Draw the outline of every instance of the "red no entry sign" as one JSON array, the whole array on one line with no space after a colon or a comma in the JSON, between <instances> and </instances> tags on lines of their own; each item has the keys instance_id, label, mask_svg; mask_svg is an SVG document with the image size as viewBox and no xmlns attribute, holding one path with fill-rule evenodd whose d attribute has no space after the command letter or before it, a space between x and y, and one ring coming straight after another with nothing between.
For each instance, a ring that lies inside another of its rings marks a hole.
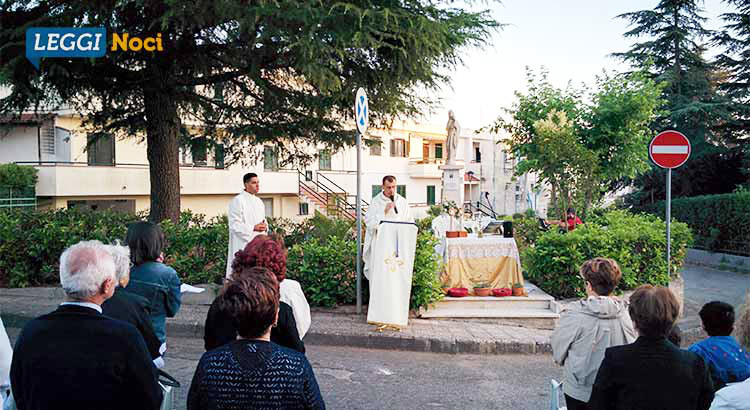
<instances>
[{"instance_id":1,"label":"red no entry sign","mask_svg":"<svg viewBox=\"0 0 750 410\"><path fill-rule=\"evenodd\" d=\"M685 163L690 156L691 148L689 140L681 133L677 131L669 130L660 133L652 140L649 146L649 153L650 157L655 164L661 167L670 169L679 167Z\"/></svg>"}]
</instances>

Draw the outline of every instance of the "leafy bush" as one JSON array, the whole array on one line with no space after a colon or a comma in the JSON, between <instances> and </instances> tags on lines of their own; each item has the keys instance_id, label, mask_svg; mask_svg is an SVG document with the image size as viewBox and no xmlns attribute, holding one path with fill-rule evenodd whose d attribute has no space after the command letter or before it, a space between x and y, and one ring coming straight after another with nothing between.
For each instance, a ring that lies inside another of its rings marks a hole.
<instances>
[{"instance_id":1,"label":"leafy bush","mask_svg":"<svg viewBox=\"0 0 750 410\"><path fill-rule=\"evenodd\" d=\"M578 273L581 264L587 260L596 257L608 257L617 261L623 273L618 289L620 291L632 289L643 283L667 285L670 279L666 266L666 252L665 223L653 215L635 215L622 211L612 211L602 216L598 223L589 222L568 233L560 233L556 230L551 230L540 235L534 244L525 250L522 255L526 271L526 277L547 292L556 296L565 298L585 295L584 285ZM693 241L690 230L685 223L673 222L672 227L671 258L671 273L676 274L680 270L686 254L686 247Z\"/></svg>"},{"instance_id":2,"label":"leafy bush","mask_svg":"<svg viewBox=\"0 0 750 410\"><path fill-rule=\"evenodd\" d=\"M143 215L133 215L107 211L99 212L60 209L51 211L7 210L0 212L0 284L12 287L55 285L59 283L59 257L66 248L82 240L99 240L105 243L124 240L128 224L143 219ZM183 212L177 225L166 221L161 224L168 245L164 251L166 260L180 275L182 280L191 283L216 282L225 275L228 234L226 217L206 220L204 216Z\"/></svg>"},{"instance_id":3,"label":"leafy bush","mask_svg":"<svg viewBox=\"0 0 750 410\"><path fill-rule=\"evenodd\" d=\"M340 304L350 304L356 302L356 241L347 240L333 236L328 238L325 244L314 238L295 245L289 250L287 265L287 277L299 281L310 304L314 306L333 307Z\"/></svg>"},{"instance_id":4,"label":"leafy bush","mask_svg":"<svg viewBox=\"0 0 750 410\"><path fill-rule=\"evenodd\" d=\"M165 261L181 275L182 280L188 283L220 283L226 272L226 261L228 249L228 222L226 216L212 218L208 220L201 214L195 215L187 211L181 214L179 223L175 224L167 220L161 223L167 242L167 247L165 251Z\"/></svg>"},{"instance_id":5,"label":"leafy bush","mask_svg":"<svg viewBox=\"0 0 750 410\"><path fill-rule=\"evenodd\" d=\"M38 171L36 168L29 166L22 166L11 163L0 164L0 187L8 188L16 190L21 190L26 188L35 186L38 178L37 175Z\"/></svg>"},{"instance_id":6,"label":"leafy bush","mask_svg":"<svg viewBox=\"0 0 750 410\"><path fill-rule=\"evenodd\" d=\"M414 259L414 263L410 304L410 308L414 309L431 304L443 298L442 284L439 278L440 263L440 258L435 254L434 247L438 241L430 231L426 230L420 230L417 239L417 245ZM431 220L431 218L423 218L426 220Z\"/></svg>"},{"instance_id":7,"label":"leafy bush","mask_svg":"<svg viewBox=\"0 0 750 410\"><path fill-rule=\"evenodd\" d=\"M750 191L740 190L734 193L691 197L672 200L671 218L685 223L692 229L695 235L695 246L707 250L745 255L750 255L750 195ZM661 201L653 205L647 206L645 210L663 218L665 214L665 202Z\"/></svg>"},{"instance_id":8,"label":"leafy bush","mask_svg":"<svg viewBox=\"0 0 750 410\"><path fill-rule=\"evenodd\" d=\"M346 219L334 218L330 218L321 213L316 211L314 216L300 222L295 222L285 218L268 218L269 226L269 232L278 234L284 237L286 246L290 248L295 245L311 239L317 239L320 243L325 244L330 237L334 237L350 239L354 239L356 234L355 222Z\"/></svg>"}]
</instances>

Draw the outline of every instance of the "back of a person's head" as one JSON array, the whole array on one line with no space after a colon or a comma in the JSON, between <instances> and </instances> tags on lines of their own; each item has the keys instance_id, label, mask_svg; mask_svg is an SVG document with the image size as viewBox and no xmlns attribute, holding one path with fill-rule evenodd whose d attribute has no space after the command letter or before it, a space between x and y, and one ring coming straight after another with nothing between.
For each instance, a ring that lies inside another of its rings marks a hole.
<instances>
[{"instance_id":1,"label":"back of a person's head","mask_svg":"<svg viewBox=\"0 0 750 410\"><path fill-rule=\"evenodd\" d=\"M103 246L109 252L113 259L115 265L116 279L119 284L125 279L129 279L131 261L130 258L130 248L126 246L122 246L118 240L113 244Z\"/></svg>"},{"instance_id":2,"label":"back of a person's head","mask_svg":"<svg viewBox=\"0 0 750 410\"><path fill-rule=\"evenodd\" d=\"M629 313L639 335L655 338L661 337L665 339L673 327L679 315L679 303L671 291L667 288L660 286L640 285L630 297Z\"/></svg>"},{"instance_id":3,"label":"back of a person's head","mask_svg":"<svg viewBox=\"0 0 750 410\"><path fill-rule=\"evenodd\" d=\"M271 271L262 267L244 268L242 274L237 277L233 277L228 281L219 297L219 309L230 315L239 335L245 338L257 338L263 335L275 321L279 305L279 297L278 282Z\"/></svg>"},{"instance_id":4,"label":"back of a person's head","mask_svg":"<svg viewBox=\"0 0 750 410\"><path fill-rule=\"evenodd\" d=\"M717 301L712 301L704 305L699 312L703 327L709 336L728 336L732 333L735 319L735 315L733 307L725 302Z\"/></svg>"},{"instance_id":5,"label":"back of a person's head","mask_svg":"<svg viewBox=\"0 0 750 410\"><path fill-rule=\"evenodd\" d=\"M151 222L141 221L129 225L126 237L126 242L130 250L130 257L132 262L136 265L156 261L160 256L163 250L165 241L163 232L159 226Z\"/></svg>"},{"instance_id":6,"label":"back of a person's head","mask_svg":"<svg viewBox=\"0 0 750 410\"><path fill-rule=\"evenodd\" d=\"M241 250L236 253L232 265L233 276L242 274L243 269L253 267L264 267L271 271L279 282L283 281L286 276L286 271L287 253L282 240L274 235L258 235Z\"/></svg>"},{"instance_id":7,"label":"back of a person's head","mask_svg":"<svg viewBox=\"0 0 750 410\"><path fill-rule=\"evenodd\" d=\"M111 255L100 241L82 241L66 249L60 257L60 279L61 285L67 296L73 299L80 300L87 299L98 294L105 280L110 279L116 283L115 263Z\"/></svg>"},{"instance_id":8,"label":"back of a person's head","mask_svg":"<svg viewBox=\"0 0 750 410\"><path fill-rule=\"evenodd\" d=\"M580 269L580 273L584 280L588 281L596 294L602 296L609 296L617 286L622 276L619 266L615 260L607 258L598 257L587 261L583 263Z\"/></svg>"}]
</instances>

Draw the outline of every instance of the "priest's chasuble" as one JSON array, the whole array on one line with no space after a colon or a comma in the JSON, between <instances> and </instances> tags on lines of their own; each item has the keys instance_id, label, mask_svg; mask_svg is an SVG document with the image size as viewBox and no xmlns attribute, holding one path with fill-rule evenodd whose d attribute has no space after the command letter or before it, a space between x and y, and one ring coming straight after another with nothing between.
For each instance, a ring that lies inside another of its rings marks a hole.
<instances>
[{"instance_id":1,"label":"priest's chasuble","mask_svg":"<svg viewBox=\"0 0 750 410\"><path fill-rule=\"evenodd\" d=\"M391 209L386 215L385 208L392 200L384 196L381 191L373 200L365 216L366 231L363 256L365 267L364 272L370 283L370 300L368 308L368 323L404 327L408 325L408 313L417 229L415 225L409 225L385 223L381 225L382 221L399 222L414 222L410 207L404 198L396 194L395 202L398 213Z\"/></svg>"},{"instance_id":2,"label":"priest's chasuble","mask_svg":"<svg viewBox=\"0 0 750 410\"><path fill-rule=\"evenodd\" d=\"M234 259L235 253L243 249L255 237L266 232L254 232L254 226L265 220L265 207L261 199L256 196L245 191L244 190L230 201L228 214L229 236L228 251L226 273L226 277L229 278L232 272L231 265Z\"/></svg>"}]
</instances>

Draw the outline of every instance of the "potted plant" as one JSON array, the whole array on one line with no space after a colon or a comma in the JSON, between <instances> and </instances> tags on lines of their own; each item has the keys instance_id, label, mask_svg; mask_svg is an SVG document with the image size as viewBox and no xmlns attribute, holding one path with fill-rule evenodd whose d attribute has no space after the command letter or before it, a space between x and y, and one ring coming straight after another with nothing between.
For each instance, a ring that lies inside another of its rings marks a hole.
<instances>
[{"instance_id":1,"label":"potted plant","mask_svg":"<svg viewBox=\"0 0 750 410\"><path fill-rule=\"evenodd\" d=\"M495 289L492 289L492 292L493 296L498 297L512 296L512 290L509 288L499 288Z\"/></svg>"},{"instance_id":2,"label":"potted plant","mask_svg":"<svg viewBox=\"0 0 750 410\"><path fill-rule=\"evenodd\" d=\"M454 219L456 215L461 211L454 201L445 201L442 203L443 211L450 216L450 226L446 234L446 238L454 238L461 237L461 232L462 230L460 226L454 226Z\"/></svg>"},{"instance_id":3,"label":"potted plant","mask_svg":"<svg viewBox=\"0 0 750 410\"><path fill-rule=\"evenodd\" d=\"M491 292L492 291L489 283L485 282L479 282L475 284L474 288L474 292L476 296L487 297L485 296L490 296Z\"/></svg>"},{"instance_id":4,"label":"potted plant","mask_svg":"<svg viewBox=\"0 0 750 410\"><path fill-rule=\"evenodd\" d=\"M512 295L515 296L524 296L525 292L523 284L519 283L515 283L512 287Z\"/></svg>"}]
</instances>

